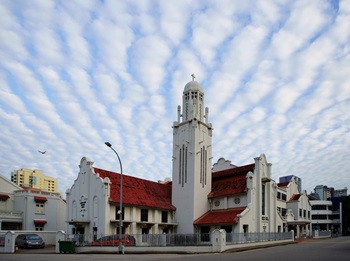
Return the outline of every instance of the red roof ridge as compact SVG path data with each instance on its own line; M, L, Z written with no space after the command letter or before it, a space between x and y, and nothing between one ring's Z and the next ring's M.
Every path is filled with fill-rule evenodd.
M212 175L213 179L217 179L222 178L239 175L246 175L249 171L253 171L255 167L255 163L250 164L237 167L227 169L214 172L212 172Z

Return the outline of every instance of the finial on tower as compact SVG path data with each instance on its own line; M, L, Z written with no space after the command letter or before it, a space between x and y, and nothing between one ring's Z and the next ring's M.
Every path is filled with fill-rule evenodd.
M195 77L194 73L191 74L192 78L192 81L194 81Z

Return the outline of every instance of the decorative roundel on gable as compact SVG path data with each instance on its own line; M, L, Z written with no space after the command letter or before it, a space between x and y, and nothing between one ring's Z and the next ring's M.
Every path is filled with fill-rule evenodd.
M240 197L239 199L238 197L234 199L234 203L236 204L240 204Z
M214 203L217 208L220 204L220 201L218 200L214 202Z

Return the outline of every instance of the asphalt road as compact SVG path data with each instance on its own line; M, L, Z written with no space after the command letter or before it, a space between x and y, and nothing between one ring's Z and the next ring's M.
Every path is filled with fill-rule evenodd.
M127 254L123 255L115 254L55 254L49 253L49 248L45 250L46 253L40 252L40 250L26 250L19 253L11 254L0 254L0 261L7 261L19 260L30 261L89 261L118 260L131 260L135 261L158 260L202 261L217 260L223 261L250 260L280 260L284 261L307 260L343 260L350 261L350 237L339 237L337 238L323 239L313 240L309 240L296 244L250 250L240 252L211 254Z

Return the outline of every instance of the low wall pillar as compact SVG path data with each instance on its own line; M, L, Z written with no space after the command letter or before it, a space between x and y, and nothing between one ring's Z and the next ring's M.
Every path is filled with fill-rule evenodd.
M215 229L212 233L212 239L211 241L213 252L223 252L225 248L226 244L226 231L223 229Z
M8 231L5 235L5 241L4 252L7 253L14 253L15 251L15 242L16 236L14 232L15 231Z
M65 241L66 239L66 233L63 231L57 231L56 236L55 252L58 253L60 253L59 246L59 241Z

